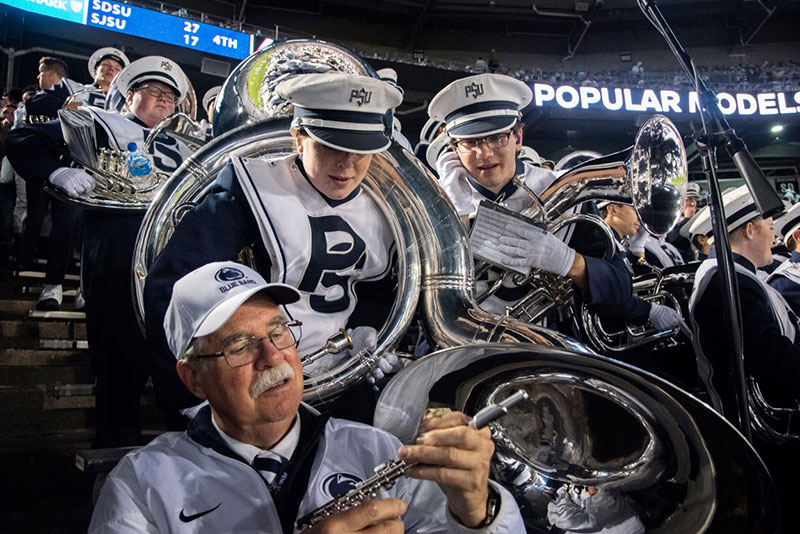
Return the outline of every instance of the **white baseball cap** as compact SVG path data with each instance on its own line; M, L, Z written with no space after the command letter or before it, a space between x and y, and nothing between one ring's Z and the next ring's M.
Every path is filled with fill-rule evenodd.
M293 303L300 299L300 294L294 287L279 283L267 283L263 277L249 267L230 261L206 264L184 276L174 284L172 296L164 320L164 327L168 344L174 355L179 359L183 356L193 339L211 334L223 326L239 307L253 295L261 291L277 305Z
M454 81L439 92L430 103L428 110L429 118L445 122L445 129L451 138L471 138L482 137L508 130L517 123L521 115L520 111L532 101L532 91L525 83L512 77L500 74L478 74Z

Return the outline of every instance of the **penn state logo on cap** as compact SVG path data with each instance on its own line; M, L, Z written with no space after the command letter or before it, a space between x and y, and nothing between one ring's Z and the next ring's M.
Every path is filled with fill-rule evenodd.
M482 137L510 129L517 123L521 115L520 111L532 101L532 91L526 84L514 78L499 74L479 74L454 81L439 92L430 103L428 114L433 119L445 122L446 131L451 138L467 138Z
M238 280L245 278L245 275L243 271L237 268L231 267L223 267L216 272L214 276L215 280L222 283Z
M87 64L90 76L94 77L96 68L99 63L105 59L110 59L116 61L120 66L120 68L125 68L130 62L125 53L118 49L113 47L104 47L97 50L91 55Z
M398 88L389 83L374 78L340 73L298 75L276 86L276 93L294 105L293 129L302 128L315 140L334 149L355 153L366 154L383 151L391 145L390 133L384 123L384 115L402 102L402 95Z
M182 358L193 338L200 337L213 333L223 325L245 301L258 292L265 294L276 305L293 303L300 299L300 293L293 287L278 283L267 283L261 275L248 267L231 261L209 263L185 275L174 284L172 295L164 320L164 327L169 347L177 358Z
M348 473L341 472L339 473L332 473L325 478L322 483L322 491L328 498L333 499L339 498L355 487L359 483L363 481L363 479Z

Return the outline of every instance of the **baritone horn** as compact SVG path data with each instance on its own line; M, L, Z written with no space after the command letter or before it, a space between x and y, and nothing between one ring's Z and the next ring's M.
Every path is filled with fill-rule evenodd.
M575 213L576 208L584 202L602 200L632 204L644 228L654 236L664 236L680 219L688 172L685 148L678 130L667 117L656 115L647 120L639 130L631 148L605 156L587 160L564 172L539 196L528 190L533 202L522 214L545 224L549 232L554 233L575 222L585 222L597 225L606 244L606 258L614 253L614 238L608 225L597 216ZM571 284L560 277L534 269L528 277L506 273L518 285L534 282L531 292L515 305L508 308L509 315L535 321L549 313L552 309L564 306L571 298ZM489 294L502 285L502 278L489 289ZM480 302L489 296L485 293L478 297Z

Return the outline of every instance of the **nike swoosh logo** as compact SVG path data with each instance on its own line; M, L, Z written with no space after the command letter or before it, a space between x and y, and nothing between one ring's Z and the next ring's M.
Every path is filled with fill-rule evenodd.
M221 502L218 505L208 510L187 516L184 512L184 509L182 509L179 515L179 518L182 522L187 523L195 520L199 518L212 512L221 506Z

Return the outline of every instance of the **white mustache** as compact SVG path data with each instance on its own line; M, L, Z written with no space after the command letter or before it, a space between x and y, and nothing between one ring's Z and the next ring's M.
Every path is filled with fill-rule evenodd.
M249 389L249 395L255 399L265 391L273 387L284 380L294 378L295 374L294 370L288 362L285 361L278 366L264 370L251 385Z

